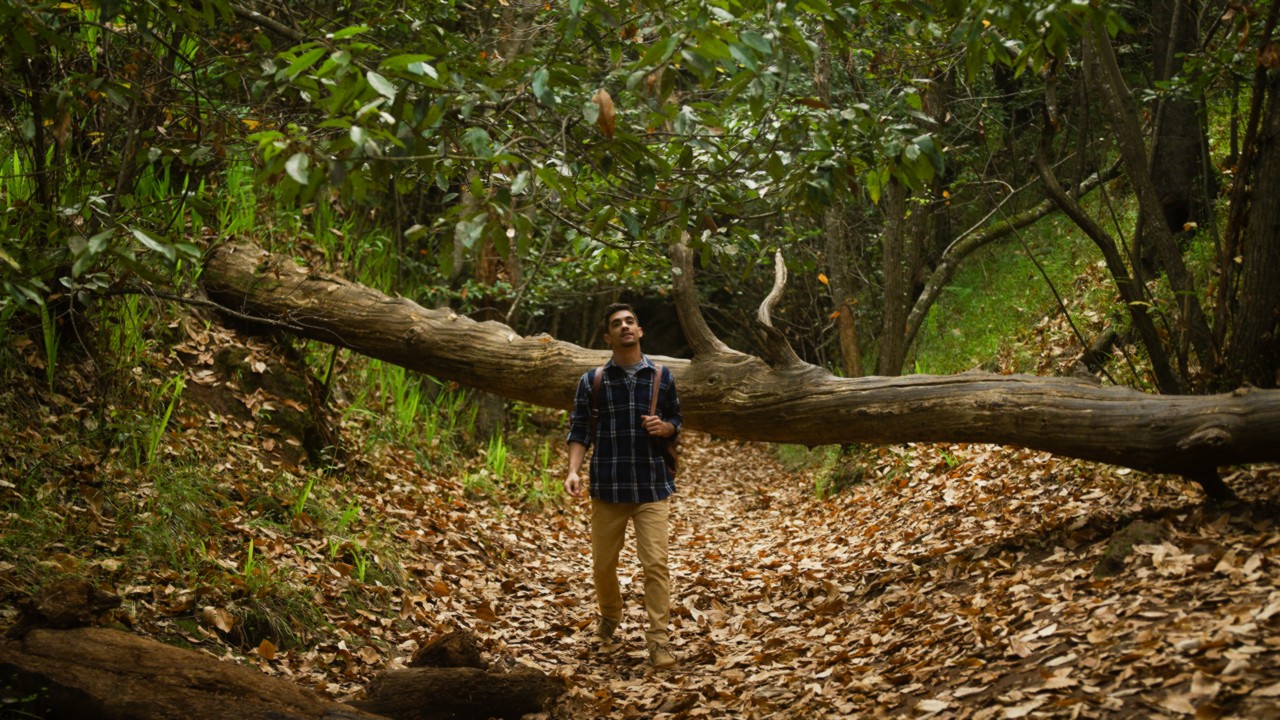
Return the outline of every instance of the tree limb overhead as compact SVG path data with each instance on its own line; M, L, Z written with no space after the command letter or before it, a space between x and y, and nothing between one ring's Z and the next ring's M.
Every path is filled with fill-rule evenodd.
M1221 466L1280 460L1280 391L1251 389L1210 396L1162 396L1121 388L1104 388L1083 379L973 373L945 376L839 378L809 363L773 370L762 359L732 351L715 351L694 360L662 359L679 380L685 424L692 428L740 439L816 445L843 443L980 442L1021 446L1143 470L1205 477ZM201 282L211 298L235 311L297 326L297 334L506 397L553 408L569 408L580 374L606 361L607 352L589 350L542 335L524 337L500 322L477 322L446 309L431 309L336 277L298 267L293 261L247 245L223 245L210 253Z

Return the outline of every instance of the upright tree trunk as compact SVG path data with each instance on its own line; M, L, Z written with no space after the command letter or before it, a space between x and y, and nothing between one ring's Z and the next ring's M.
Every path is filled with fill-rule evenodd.
M1157 106L1151 153L1151 177L1164 212L1162 219L1172 233L1181 233L1186 223L1206 224L1210 217L1210 199L1214 193L1213 177L1208 162L1208 144L1203 98L1178 95L1162 99ZM1167 82L1180 73L1184 55L1197 50L1199 41L1198 13L1200 3L1195 0L1152 0L1152 13L1154 40L1154 78L1156 82ZM1139 225L1160 219L1143 217Z
M841 366L846 377L859 377L864 374L855 316L854 274L850 270L852 260L849 251L852 239L849 225L846 221L847 210L841 203L828 209L824 216L825 250L829 286L836 314L835 324L841 357Z
M843 200L842 188L832 187L833 203L824 213L824 251L827 275L835 313L835 325L843 372L846 377L859 377L864 375L855 315L855 276L851 269L854 258L850 250L853 240L850 225L847 221L848 209ZM814 87L819 97L828 104L832 104L833 63L825 33L819 39L821 47L815 68Z
M1280 68L1271 68L1267 84L1268 108L1258 136L1254 179L1247 226L1241 242L1241 258L1239 302L1228 352L1228 373L1231 379L1261 387L1276 387L1280 382L1280 314L1280 200L1280 119Z
M921 214L909 210L907 188L895 180L886 187L883 197L885 220L882 242L883 304L882 317L882 333L877 371L879 375L892 376L901 375L906 355L906 321L912 305L912 283L919 260L921 232L916 231L920 228Z

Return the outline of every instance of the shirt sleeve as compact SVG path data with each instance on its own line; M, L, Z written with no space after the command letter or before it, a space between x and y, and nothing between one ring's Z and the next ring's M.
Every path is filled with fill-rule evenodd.
M586 446L590 446L590 375L591 371L587 371L580 380L576 392L567 442L575 442Z

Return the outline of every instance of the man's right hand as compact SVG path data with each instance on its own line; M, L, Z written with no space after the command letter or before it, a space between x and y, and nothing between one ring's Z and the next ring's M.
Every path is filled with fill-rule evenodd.
M571 497L579 498L584 495L584 489L583 484L577 472L571 472L566 478L564 485L566 491Z

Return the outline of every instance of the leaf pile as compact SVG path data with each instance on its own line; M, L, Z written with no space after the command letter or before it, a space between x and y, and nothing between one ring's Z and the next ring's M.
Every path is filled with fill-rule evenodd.
M674 524L675 642L683 662L680 672L654 676L643 663L640 583L631 579L630 651L610 658L595 657L582 636L570 651L522 645L549 670L567 666L580 710L616 717L783 717L914 716L994 718L1041 717L1260 717L1272 715L1280 700L1280 592L1273 471L1238 474L1231 482L1250 497L1249 504L1231 511L1203 509L1196 490L1182 481L1063 461L1040 453L981 446L916 446L884 452L878 479L828 501L814 500L803 479L780 470L766 447L703 440L691 455ZM1120 551L1109 541L1136 521L1152 528L1109 575L1095 571L1104 557ZM633 558L622 575L639 572Z
M672 522L673 647L682 664L672 673L650 671L643 645L642 576L629 544L620 572L627 604L621 651L600 656L592 639L595 618L586 506L570 501L531 504L509 491L510 480L486 475L486 450L457 455L372 441L354 418L339 427L354 456L329 474L297 468L295 443L280 421L291 404L246 376L228 377L214 356L232 336L211 330L188 333L178 346L190 396L165 439L161 458L187 458L198 477L121 469L118 455L100 456L73 430L94 413L65 396L45 412L22 404L31 425L10 435L0 486L11 532L31 533L31 502L69 534L36 541L39 566L106 579L125 602L118 620L142 633L186 644L344 698L357 697L377 671L406 662L415 649L453 628L473 630L498 666L528 665L565 678L571 690L546 712L547 718L1019 717L1272 717L1280 705L1280 537L1276 527L1279 469L1259 466L1227 478L1244 500L1233 507L1205 507L1197 488L1177 478L1146 475L1022 450L974 445L885 447L848 456L862 482L823 500L813 490L823 470L788 471L772 447L687 434ZM540 481L558 481L565 466L562 429L512 436L512 466ZM280 373L267 346L248 343L237 359L250 375ZM199 536L194 546L162 546L138 529L158 523L173 538ZM9 598L28 559L5 555L0 570ZM549 463L533 459L548 442L556 450ZM289 626L311 613L309 627Z

